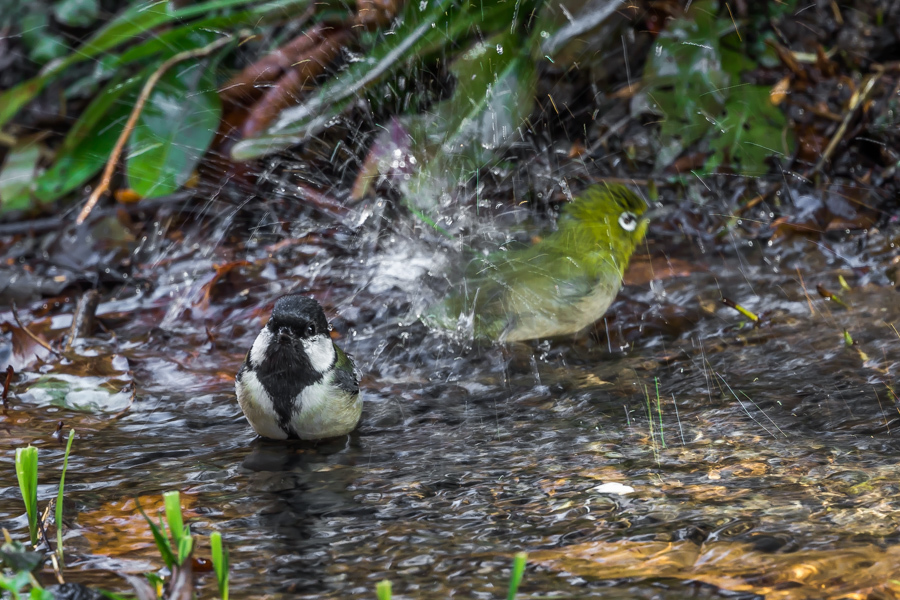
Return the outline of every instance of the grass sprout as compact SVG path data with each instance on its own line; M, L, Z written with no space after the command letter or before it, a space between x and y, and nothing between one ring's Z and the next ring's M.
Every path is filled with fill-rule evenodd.
M217 532L213 532L210 536L211 558L214 570L216 574L220 596L224 600L228 600L229 594L229 583L228 579L229 571L229 558L227 548L223 545L221 533Z
M20 490L27 512L31 545L36 548L38 542L38 531L39 525L38 521L37 494L38 466L38 451L36 447L29 446L25 448L17 448L15 458L15 468Z
M392 594L392 586L390 580L384 580L379 582L376 586L376 594L378 600L391 600Z
M63 522L62 518L63 512L64 485L69 456L74 438L75 430L70 430L64 456L64 460L58 490L55 511L56 534L57 538L57 546L56 551L60 562L64 567L63 534Z
M523 577L525 568L527 561L527 555L524 551L514 554L512 572L510 578L509 589L507 597L507 600L514 600Z

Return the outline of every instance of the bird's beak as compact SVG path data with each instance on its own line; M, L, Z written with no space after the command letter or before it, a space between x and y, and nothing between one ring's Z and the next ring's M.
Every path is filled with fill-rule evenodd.
M278 329L277 336L277 341L280 343L290 343L293 341L294 337L290 330L285 327Z

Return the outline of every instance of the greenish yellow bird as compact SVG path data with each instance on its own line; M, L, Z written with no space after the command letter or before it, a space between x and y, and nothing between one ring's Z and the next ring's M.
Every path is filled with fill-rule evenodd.
M531 246L494 253L471 262L458 289L424 316L425 322L435 327L472 332L476 337L508 342L552 337L576 333L600 319L614 300L622 284L623 276L632 254L645 235L649 219L645 216L647 204L622 185L597 184L590 187L563 207L556 230Z

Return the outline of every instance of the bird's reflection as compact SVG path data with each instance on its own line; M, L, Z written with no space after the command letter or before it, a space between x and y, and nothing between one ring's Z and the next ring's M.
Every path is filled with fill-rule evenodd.
M326 589L324 575L331 560L329 547L340 532L341 523L348 519L355 520L372 509L355 502L351 485L359 476L357 465L361 452L359 435L355 432L347 436L315 442L278 442L261 439L254 441L251 452L242 463L242 469L250 473L246 493L255 497L260 507L255 516L255 526L272 541L275 559L267 566L268 575L274 580L283 581L286 591L312 593Z

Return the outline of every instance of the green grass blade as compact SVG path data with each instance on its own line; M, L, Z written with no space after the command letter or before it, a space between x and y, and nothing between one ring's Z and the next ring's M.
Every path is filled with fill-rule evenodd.
M211 557L215 573L216 573L220 597L224 600L228 600L229 590L228 591L229 558L227 548L223 545L221 533L217 532L213 532L210 537Z
M278 0L238 12L199 19L157 34L146 41L128 48L121 55L112 58L111 68L117 69L130 63L158 55L167 57L182 51L201 47L212 41L211 37L202 38L202 34L223 33L236 27L249 25L255 28L268 23L286 21L308 7L309 0Z
M180 495L178 491L171 491L163 494L166 521L172 537L174 547L179 548L183 539L184 527L181 510L180 501Z
M107 598L110 600L133 600L133 597L127 596L110 591L102 589L98 589L99 594L105 598Z
M656 391L657 411L659 419L659 429L662 449L666 449L666 444L664 435L663 420L662 412L661 407L661 400L659 392L659 381L656 377L654 378Z
M20 489L27 513L29 526L31 545L36 548L38 541L38 528L37 491L38 469L38 451L37 447L27 446L29 447L16 449L15 462L16 473Z
M167 567L171 569L176 563L175 557L168 539L159 526L156 525L145 512L136 499L135 500L138 509L150 526L153 537L159 551Z
M518 552L514 556L512 571L510 579L509 590L507 600L514 600L523 577L525 568L527 561L527 554L524 552Z
M391 600L392 594L392 586L390 580L383 580L376 585L376 592L378 600Z
M189 558L193 547L193 539L190 533L190 528L186 526L180 536L180 540L178 546L178 564L181 565Z
M69 455L73 443L75 431L70 429L66 450L64 457L64 461L58 489L55 513L55 517L57 540L57 546L56 550L61 566L65 566L64 560L63 543L63 522L62 517L63 513L64 485Z
M180 503L180 495L178 491L171 491L163 494L166 520L172 539L172 547L178 550L175 554L176 562L179 566L185 561L190 554L193 546L193 541L189 527L184 525L183 520Z

